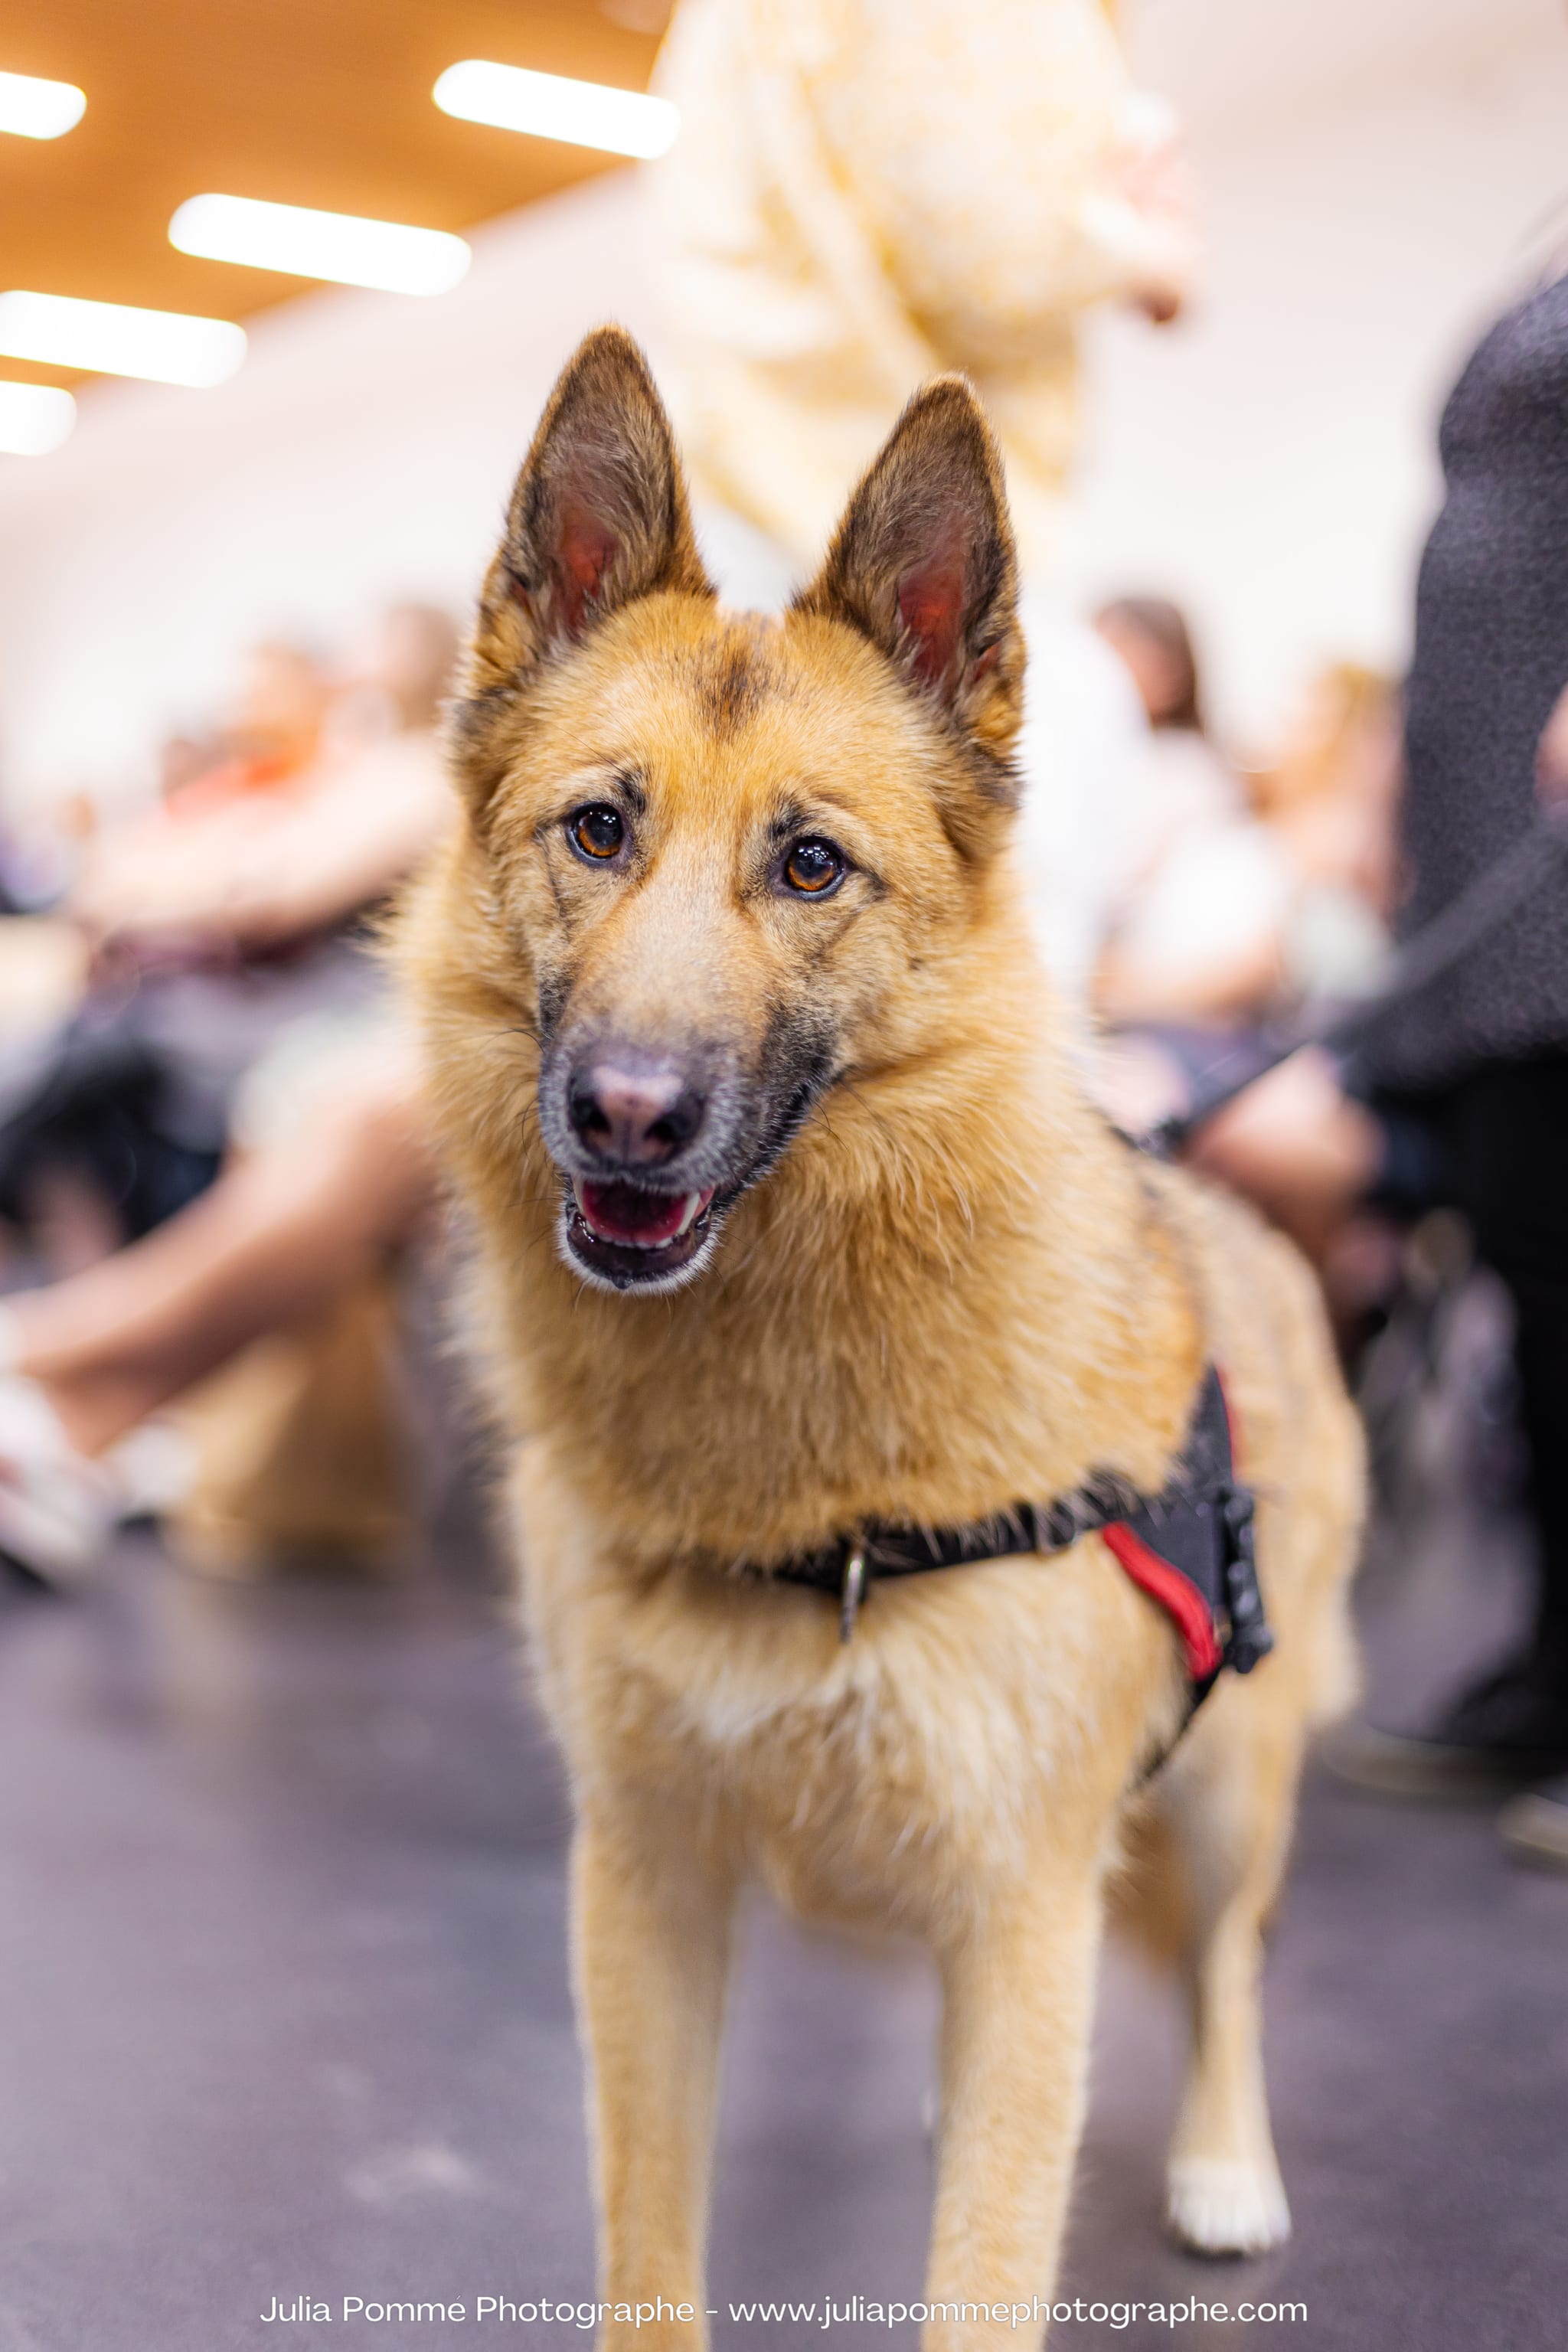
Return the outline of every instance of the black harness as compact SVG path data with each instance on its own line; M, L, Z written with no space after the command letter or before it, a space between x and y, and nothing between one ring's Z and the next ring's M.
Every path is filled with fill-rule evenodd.
M832 1595L839 1603L841 1640L848 1642L874 1581L1025 1554L1061 1554L1089 1532L1099 1531L1126 1573L1169 1614L1181 1637L1194 1711L1224 1666L1246 1675L1273 1646L1257 1577L1253 1540L1253 1496L1237 1478L1230 1414L1218 1372L1206 1367L1175 1472L1157 1496L1144 1496L1111 1473L1096 1473L1081 1487L1047 1504L1018 1503L1005 1512L955 1527L929 1528L876 1521L815 1551L795 1555L771 1569L772 1577Z

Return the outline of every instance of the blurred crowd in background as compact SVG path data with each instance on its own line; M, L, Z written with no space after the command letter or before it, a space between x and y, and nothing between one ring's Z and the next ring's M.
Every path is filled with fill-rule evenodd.
M1211 681L1186 615L1142 580L1093 613L1076 612L1054 582L1053 542L1069 490L1079 411L1074 323L1089 305L1117 300L1161 328L1180 318L1201 247L1174 121L1131 80L1097 0L685 0L659 69L685 128L653 179L666 279L673 398L714 569L736 602L778 603L914 384L943 367L974 377L1003 441L1018 535L1031 668L1017 854L1047 964L1079 1024L1084 1071L1111 1117L1136 1136L1182 1108L1239 1052L1265 1066L1305 1013L1375 989L1395 932L1439 908L1535 821L1536 746L1568 681L1568 650L1527 650L1568 608L1568 529L1538 561L1520 551L1559 529L1568 495L1568 305L1556 270L1524 296L1529 368L1557 385L1556 435L1518 431L1507 343L1492 340L1445 456L1472 524L1451 503L1425 572L1408 730L1402 683L1344 660L1309 675L1277 740L1229 743L1210 729ZM194 1565L260 1574L300 1550L379 1570L406 1548L415 1520L401 1296L441 1249L414 1059L374 947L377 919L446 821L437 720L459 644L452 615L408 602L367 618L363 642L331 651L281 640L251 648L232 694L159 748L157 798L131 814L68 798L0 841L0 1196L8 1298L0 1332L0 1548L42 1579L68 1579L95 1561L120 1517L156 1508ZM1523 1319L1517 1378L1538 1456L1562 1417L1562 1213L1518 1206L1539 1228L1524 1271L1475 1206L1477 1176L1443 1173L1475 1072L1508 1066L1549 1160L1562 1143L1562 950L1494 980L1512 1008L1498 1022L1460 994L1441 1018L1454 1066L1426 1042L1382 1072L1303 1047L1196 1130L1189 1156L1290 1232L1319 1268L1350 1374L1394 1432L1410 1396L1378 1349L1416 1323L1413 1379L1436 1373L1434 1298L1452 1297L1478 1244L1508 1286L1489 1379L1508 1387L1506 1297ZM1501 1788L1568 1763L1567 1573L1540 1462L1534 1495L1548 1600L1522 1655L1421 1735L1368 1748L1361 1769L1385 1785L1494 1770ZM1463 560L1495 547L1497 614L1465 638L1443 568L1464 529ZM1457 671L1467 704L1497 722L1461 747L1433 677ZM1565 1855L1568 1806L1542 1797L1530 1836ZM1516 631L1505 605L1524 575L1544 613ZM1552 911L1510 927L1517 941L1562 921L1561 876ZM1509 520L1498 524L1487 484L1512 467ZM1443 796L1461 815L1440 840L1424 822Z
M437 723L458 645L453 618L429 606L391 606L340 653L275 641L247 652L230 704L158 747L156 801L103 817L77 799L5 839L0 945L0 1205L10 1286L10 1360L43 1381L90 1475L39 1440L33 1487L0 1495L0 1536L47 1576L89 1563L116 1514L154 1500L175 1507L195 1555L211 1566L215 1519L228 1527L228 1559L265 1563L280 1540L378 1561L399 1528L389 1473L406 1447L372 1420L398 1412L394 1381L345 1379L345 1332L389 1258L426 1234L427 1175L415 1135L416 1083L376 946L378 918L441 828L447 808ZM1125 719L1124 758L1103 780L1113 794L1082 982L1096 1086L1129 1129L1143 1129L1181 1097L1185 1073L1288 1018L1305 999L1363 986L1384 952L1394 891L1397 698L1391 683L1345 663L1306 681L1289 730L1268 751L1224 746L1206 728L1201 661L1184 615L1163 598L1133 593L1093 616ZM1345 1252L1292 1156L1295 1118L1282 1143L1233 1142L1234 1171L1321 1259L1350 1325L1394 1273L1392 1255ZM296 1337L286 1412L259 1410L257 1379L235 1384L232 1406L184 1414L185 1445L136 1444L132 1433L253 1342L276 1368L280 1331ZM1291 1067L1284 1090L1306 1090L1308 1121L1330 1077ZM1024 875L1049 909L1050 874ZM27 1439L20 1424L0 1434L19 1454Z

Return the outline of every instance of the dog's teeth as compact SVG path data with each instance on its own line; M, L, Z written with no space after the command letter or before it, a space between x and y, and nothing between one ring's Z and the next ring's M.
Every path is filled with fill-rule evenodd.
M659 1242L628 1234L616 1237L616 1246L625 1249L654 1251L668 1248L685 1235L706 1209L712 1195L699 1191L681 1195L681 1220L673 1234ZM584 1203L582 1182L574 1177L572 1181L573 1202L575 1215L587 1233L596 1238L604 1238Z

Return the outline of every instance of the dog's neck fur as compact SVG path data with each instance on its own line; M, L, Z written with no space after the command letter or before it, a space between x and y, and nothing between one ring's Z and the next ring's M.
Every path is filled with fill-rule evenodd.
M588 1291L555 1253L561 1186L531 1114L531 1076L513 1078L516 1125L495 1118L496 1061L521 1051L514 1000L478 1024L451 950L453 929L475 929L474 871L458 869L440 915L449 1002L437 1013L437 1080L479 1217L483 1311L497 1330L502 1413L521 1435L569 1437L574 1461L595 1465L588 1505L640 1559L687 1551L763 1561L818 1542L867 1517L958 1523L1024 1498L1047 1500L1107 1467L1157 1486L1177 1444L1205 1349L1182 1249L1159 1202L1160 1182L1089 1108L1035 987L1021 913L988 928L956 997L978 1008L926 1058L851 1074L827 1096L769 1177L735 1206L711 1266L683 1292L650 1298ZM501 974L505 952L489 926L468 967ZM470 1124L476 1098L489 1109L482 1130Z

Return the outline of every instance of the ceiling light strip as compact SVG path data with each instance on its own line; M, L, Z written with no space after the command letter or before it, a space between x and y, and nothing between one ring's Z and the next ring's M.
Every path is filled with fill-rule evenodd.
M246 354L247 336L238 325L205 318L23 290L0 292L0 354L60 366L203 388L223 383L239 368Z
M64 82L0 71L0 131L47 142L63 136L81 120L88 100L80 89Z
M26 456L43 456L58 447L68 436L76 421L76 404L69 392L55 387L16 382L0 382L0 453Z
M472 255L463 239L445 232L211 192L195 196L179 205L169 225L169 240L182 252L224 262L400 293L432 297L452 289L467 274Z
M659 157L672 145L680 126L677 107L662 98L471 58L447 68L434 84L436 104L450 116L523 133L642 159Z

